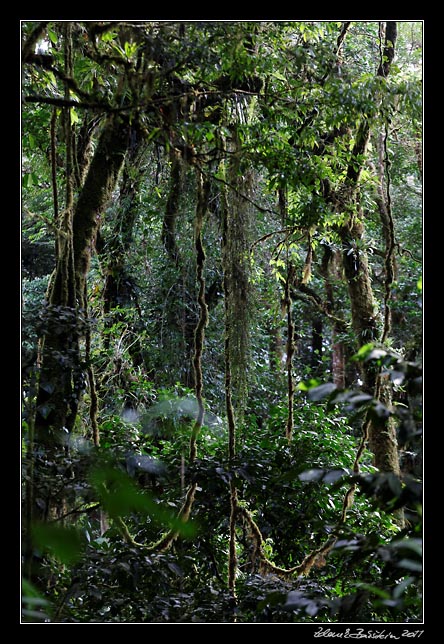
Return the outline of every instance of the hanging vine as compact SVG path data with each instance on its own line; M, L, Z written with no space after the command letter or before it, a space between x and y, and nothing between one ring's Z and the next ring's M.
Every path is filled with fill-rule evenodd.
M231 246L232 238L232 220L226 191L222 189L223 219L222 250L225 330L224 349L224 371L225 401L228 429L228 452L229 462L233 462L236 452L236 424L232 393L233 388L232 377L232 343L236 330L233 324L233 298L235 297L233 279L233 258ZM237 560L236 551L236 518L238 505L237 492L234 482L230 480L230 506L229 529L228 578L228 587L235 601L236 593L235 589L236 583Z
M195 223L196 278L199 286L198 297L198 302L200 310L200 314L195 330L195 348L193 358L193 365L195 380L195 392L198 405L198 413L191 432L189 448L189 463L193 462L197 455L197 438L203 425L205 410L203 396L203 384L202 357L206 327L208 323L208 310L205 298L205 284L204 269L206 257L202 237L202 231L207 211L210 186L209 181L205 181L202 173L197 168L197 201ZM116 524L126 542L142 549L146 552L152 552L161 553L167 551L173 544L180 534L180 529L173 528L165 533L155 542L151 544L141 544L134 539L122 517L116 517ZM196 481L188 487L183 504L176 518L184 524L189 520L197 488Z
M205 333L205 329L208 324L208 310L205 298L205 286L204 267L206 258L202 240L202 229L207 210L209 194L209 182L204 180L203 175L197 170L197 203L195 223L196 274L199 287L198 298L200 313L197 325L195 329L195 344L193 360L194 378L195 392L198 405L198 414L192 430L190 441L189 458L190 462L194 461L197 452L196 443L198 435L203 425L205 409L204 410L203 391L202 356Z
M390 163L387 146L388 138L388 126L386 122L383 144L384 154L384 163L386 182L385 214L386 216L385 226L387 235L385 256L384 260L385 268L384 297L384 322L381 342L384 343L387 339L389 335L391 327L391 308L390 304L391 296L391 289L394 279L394 264L395 236L394 223L392 213L390 187L391 183L390 170Z
M51 173L51 177L53 200L54 222L56 229L58 225L59 213L58 193L57 186L57 112L57 108L53 107L51 116L50 127L50 151ZM57 258L59 252L57 246L59 242L56 235L55 244L55 253Z
M286 271L287 271L284 290L283 307L286 314L287 330L286 355L287 385L287 403L288 409L286 425L286 438L290 442L292 438L294 426L294 396L293 359L295 352L295 328L293 320L292 301L291 291L294 283L295 275L295 268L290 259L289 245L290 245L288 232L285 237ZM283 187L278 190L278 198L281 222L284 227L287 222L287 200L286 191Z

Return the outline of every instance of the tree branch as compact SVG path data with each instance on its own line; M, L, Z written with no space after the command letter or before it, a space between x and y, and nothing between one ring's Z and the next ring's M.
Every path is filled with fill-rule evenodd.
M332 321L338 325L338 329L341 333L347 329L347 322L343 319L336 316L329 311L329 307L315 291L305 284L298 282L296 285L300 294L292 290L292 296L306 302L311 301L316 305L317 309ZM308 299L301 297L301 294L306 295Z
M94 504L89 506L85 508L81 506L79 506L70 511L69 511L53 520L49 523L54 523L62 520L71 515L76 514L88 513L100 507L100 503L96 503Z
M82 102L72 99L66 99L59 97L53 97L38 95L29 95L23 97L23 103L42 103L52 105L59 107L74 107L80 109L95 109L106 110L107 112L120 111L128 108L112 108L106 104L104 104L97 102L92 103Z
M260 212L272 214L278 217L280 215L275 210L263 207L243 193L238 190L234 185L227 181L217 176L213 173L209 174L204 171L200 168L201 172L206 178L209 176L215 181L219 182L228 187L232 190L240 197L254 206Z

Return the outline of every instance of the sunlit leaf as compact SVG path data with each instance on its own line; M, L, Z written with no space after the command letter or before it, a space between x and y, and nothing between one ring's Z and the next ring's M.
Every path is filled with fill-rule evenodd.
M104 42L111 42L115 39L117 35L115 31L108 31L102 34L101 35L101 40Z
M308 391L320 385L321 381L317 379L310 379L308 380L299 382L296 387L297 390L304 391Z
M75 108L72 107L70 110L71 122L73 124L79 123L80 119L75 109Z
M375 344L371 343L364 344L366 345L361 346L357 353L353 355L350 359L356 361L358 361L365 360L370 353L373 349Z
M48 28L47 33L48 31L48 36L52 43L55 44L58 42L58 37L56 33L50 28Z

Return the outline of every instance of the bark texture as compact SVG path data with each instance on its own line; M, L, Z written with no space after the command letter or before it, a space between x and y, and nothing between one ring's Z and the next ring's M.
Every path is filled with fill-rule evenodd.
M381 331L378 309L373 292L367 254L363 237L364 229L364 218L360 207L359 190L360 179L371 133L370 122L364 118L358 126L342 197L342 206L346 206L352 214L339 231L342 244L342 261L350 298L352 317L352 326L359 346L372 342L378 341ZM391 419L381 418L373 419L367 424L369 445L374 455L374 464L380 471L400 474L396 433L396 429ZM382 381L378 370L371 361L362 363L361 374L364 390L379 399L390 408L391 402L391 391L390 384ZM395 22L387 22L385 26L385 40L378 75L385 78L389 73L394 56L397 30ZM385 339L385 329L381 335Z
M110 116L103 129L83 187L75 205L65 211L60 227L57 264L48 295L48 305L44 314L40 361L40 378L36 414L36 440L46 443L58 443L74 426L81 393L85 386L85 369L80 358L80 342L86 335L86 304L85 300L87 277L98 231L104 210L112 195L128 146L129 125L123 117Z

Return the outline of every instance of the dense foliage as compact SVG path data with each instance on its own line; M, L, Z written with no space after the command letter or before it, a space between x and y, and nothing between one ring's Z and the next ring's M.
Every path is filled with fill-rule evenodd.
M421 276L422 204L421 22L23 22L22 196L23 550L22 604L24 622L95 623L260 622L317 623L422 622Z

